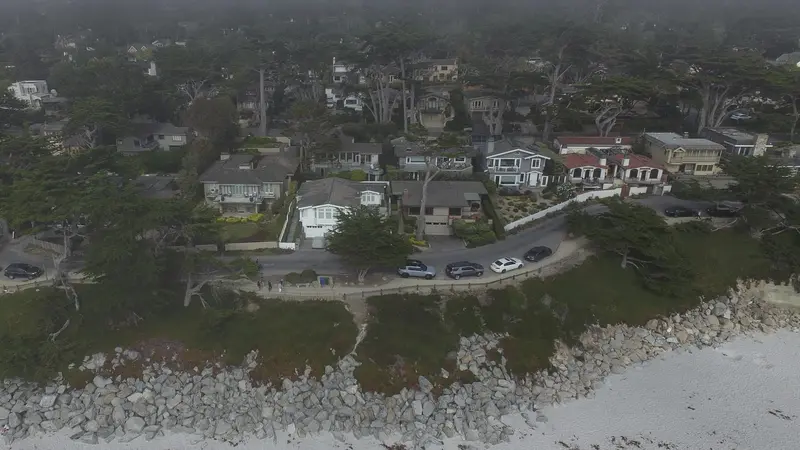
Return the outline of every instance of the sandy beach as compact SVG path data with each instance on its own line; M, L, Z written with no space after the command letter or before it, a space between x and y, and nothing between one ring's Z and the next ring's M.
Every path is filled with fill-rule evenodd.
M491 447L498 450L597 450L638 449L647 450L720 449L789 450L797 448L800 423L800 333L785 330L769 335L759 335L739 338L721 347L685 352L672 352L659 359L633 367L622 374L609 377L593 399L584 399L542 409L548 421L529 427L521 414L505 416L502 420L517 430L510 442ZM149 442L141 438L129 443L102 443L96 446L69 440L69 431L58 434L33 437L6 447L13 450L42 450L49 449L82 450L102 448L112 450L184 450L193 449L216 450L276 450L283 449L316 450L332 449L373 450L384 449L382 443L372 439L354 440L351 435L346 442L339 442L327 433L301 439L283 433L275 441L251 439L237 447L187 434L169 434ZM486 448L482 444L453 439L433 448L456 450Z

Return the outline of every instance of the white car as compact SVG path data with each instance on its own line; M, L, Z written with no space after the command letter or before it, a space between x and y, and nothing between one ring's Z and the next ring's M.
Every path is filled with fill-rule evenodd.
M518 269L524 266L524 262L517 258L505 257L507 258L501 258L493 262L490 267L493 272L500 273L505 273L512 270Z
M745 113L734 113L729 117L733 120L737 120L735 121L742 120L748 120L752 118L751 116Z

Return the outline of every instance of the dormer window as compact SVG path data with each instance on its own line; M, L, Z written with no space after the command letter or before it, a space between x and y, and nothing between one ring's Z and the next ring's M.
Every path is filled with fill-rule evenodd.
M362 205L379 205L381 202L379 194L371 191L366 191L361 194L361 201Z
M410 147L406 147L405 151L407 152L411 152L412 150L412 148Z

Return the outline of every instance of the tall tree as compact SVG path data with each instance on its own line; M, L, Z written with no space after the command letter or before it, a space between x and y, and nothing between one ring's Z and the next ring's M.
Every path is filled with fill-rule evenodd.
M238 127L236 123L238 113L234 104L229 98L225 97L208 98L200 97L194 101L186 112L185 122L197 132L201 138L207 139L216 145L223 145L232 141L238 133Z
M789 108L791 115L793 119L790 131L790 140L794 143L797 126L800 121L800 68L796 67L782 67L770 70L768 81L771 96L782 100L784 105Z
M596 79L584 86L580 92L581 102L579 102L593 117L599 136L607 136L617 123L617 118L622 114L632 112L637 105L648 103L655 94L652 83L646 80L629 77L610 77L603 79Z
M359 282L363 282L370 269L377 267L399 267L413 251L411 243L401 235L392 232L392 224L374 207L362 206L348 211L339 212L336 228L327 236L328 251L341 257L346 264L357 270Z
M95 97L77 98L71 105L69 111L69 121L63 131L67 137L75 136L80 137L83 147L90 148L96 147L102 143L104 135L110 135L113 139L120 135L128 128L129 120L119 108L108 100Z
M697 94L702 102L701 109L697 112L698 116L697 133L708 127L718 127L735 111L746 106L745 102L747 98L755 93L758 88L765 84L765 64L760 56L746 52L732 52L722 49L710 49L692 48L678 55L672 65L681 86Z
M313 100L301 100L293 103L290 112L293 122L292 128L298 138L301 156L304 165L310 162L309 160L315 157L319 157L322 152L332 152L338 149L340 145L340 140L333 128L333 121L325 105Z
M647 286L653 289L674 293L692 277L684 256L680 254L675 244L674 232L654 210L644 206L613 199L605 203L608 210L595 216L582 211L571 213L568 217L568 222L571 232L586 236L597 250L620 257L620 268L633 267L641 275Z

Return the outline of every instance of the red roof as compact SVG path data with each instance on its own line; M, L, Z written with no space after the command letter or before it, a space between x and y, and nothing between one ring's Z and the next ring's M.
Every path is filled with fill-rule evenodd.
M582 136L560 136L555 139L560 146L580 146L584 147L601 146L605 147L617 145L632 145L634 141L633 137L611 137L589 136L590 137ZM618 138L621 142L616 142Z
M644 167L648 168L661 169L665 169L662 165L654 161L650 158L646 156L638 154L629 153L628 157L630 161L629 165L625 168L630 169L636 169ZM612 157L612 159L616 164L620 166L622 165L623 155L617 154Z
M589 167L606 168L606 166L600 164L600 159L596 156L589 154L578 154L573 153L565 155L564 164L566 168L570 169L582 167Z

